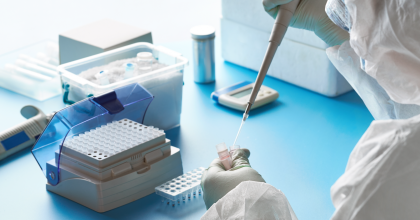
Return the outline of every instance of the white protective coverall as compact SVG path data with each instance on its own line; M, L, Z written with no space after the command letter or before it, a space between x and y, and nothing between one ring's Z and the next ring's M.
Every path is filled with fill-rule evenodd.
M331 188L331 197L336 210L331 219L336 220L359 219L420 219L420 148L420 1L414 0L329 0L326 7L326 12L333 22L350 33L350 40L336 46L327 49L327 54L331 61L352 86L363 100L375 119L353 150L344 173ZM202 219L254 219L256 212L272 212L275 219L297 219L284 194L278 193L268 193L253 199L252 195L247 194L247 189L252 186L254 193L265 191L270 188L268 183L246 182L240 184L228 193L208 210ZM259 206L254 203L268 204L268 201L281 207L277 209L269 206ZM245 199L237 199L239 195L244 195ZM252 206L258 206L258 209L248 209Z

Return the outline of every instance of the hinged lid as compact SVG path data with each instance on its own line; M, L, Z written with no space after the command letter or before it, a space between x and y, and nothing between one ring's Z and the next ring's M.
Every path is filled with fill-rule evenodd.
M55 185L59 183L59 164L61 153L61 148L66 138L75 136L100 126L105 125L110 122L126 118L142 124L147 109L153 98L152 94L137 83L134 83L129 85L118 88L108 93L95 97L88 98L74 104L55 113L53 117L35 144L32 149L32 153L50 184ZM60 153L59 159L55 160L55 153L58 149ZM47 166L48 163L57 165L55 166Z

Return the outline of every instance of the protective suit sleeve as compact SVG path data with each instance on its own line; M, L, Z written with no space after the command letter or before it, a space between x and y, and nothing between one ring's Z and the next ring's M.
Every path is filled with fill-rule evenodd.
M286 197L281 191L270 185L262 182L244 181L228 193L216 203L210 207L210 208L201 219L204 220L240 219L283 220L298 220Z
M368 219L372 220L387 219L418 219L420 212L418 205L420 201L420 149L419 145L420 141L420 115L404 120L388 120L374 121L357 144L350 156L345 172L336 182L331 189L331 197L336 210L331 220L345 220Z

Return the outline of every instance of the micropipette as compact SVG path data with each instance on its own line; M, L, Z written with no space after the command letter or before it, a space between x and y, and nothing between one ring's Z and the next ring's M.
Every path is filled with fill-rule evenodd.
M246 108L243 117L242 122L235 140L234 145L236 144L236 141L241 130L242 126L248 117L249 113L258 93L272 61L278 47L282 41L284 36L286 32L292 17L300 1L301 0L294 0L286 4L280 6L277 16L274 23L273 29L271 35L269 39L269 44L264 58L253 88Z

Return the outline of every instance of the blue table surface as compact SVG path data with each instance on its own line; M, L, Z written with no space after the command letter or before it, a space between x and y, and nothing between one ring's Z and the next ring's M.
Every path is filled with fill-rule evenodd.
M344 171L350 153L373 119L362 101L355 92L350 92L335 98L329 98L268 76L263 84L278 91L281 95L275 102L252 111L240 134L238 141L242 148L248 148L251 152L250 160L252 167L258 171L268 183L284 192L299 219L329 219L334 211L330 196L330 188ZM26 149L0 162L0 219L169 219L199 219L206 211L203 200L199 198L175 208L162 204L160 197L153 194L105 213L98 213L65 198L47 191L45 187L46 180L31 153L30 149ZM217 104L209 96L214 90L228 86L243 80L254 81L256 77L256 72L224 61L220 54L220 47L216 47L216 82L211 84L196 84L193 80L193 72L191 63L185 70L182 107L181 126L167 131L167 136L174 146L181 149L184 173L201 166L206 167L216 156L215 145L221 142L232 144L239 127L243 113ZM0 88L0 132L24 120L19 111L22 106L29 104L38 106L46 113L61 109L63 105L60 96L41 102L36 101L4 89ZM181 53L191 61L192 49L190 41L162 44L164 46Z

